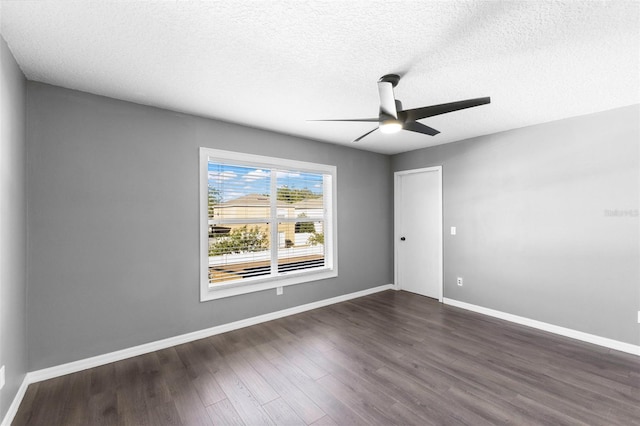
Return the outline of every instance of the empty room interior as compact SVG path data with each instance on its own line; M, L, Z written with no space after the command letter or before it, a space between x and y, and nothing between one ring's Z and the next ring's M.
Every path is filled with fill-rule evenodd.
M0 1L0 184L0 422L4 425L491 425L640 425L640 1L159 1Z

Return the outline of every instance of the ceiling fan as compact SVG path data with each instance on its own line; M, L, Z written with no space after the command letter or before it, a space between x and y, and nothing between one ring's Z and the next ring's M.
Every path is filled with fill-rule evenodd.
M383 133L395 133L401 130L406 130L433 136L441 132L416 121L421 119L490 103L490 97L477 98L417 108L404 110L400 101L395 99L393 89L399 82L401 76L394 74L388 74L381 77L377 83L380 101L379 118L341 119L309 120L310 121L333 121L368 122L377 122L378 126L357 138L352 142L358 142L378 129Z

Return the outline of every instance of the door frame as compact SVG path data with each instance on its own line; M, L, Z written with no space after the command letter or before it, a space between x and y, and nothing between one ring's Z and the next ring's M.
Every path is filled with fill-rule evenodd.
M398 278L398 247L400 235L400 182L401 176L417 173L432 172L437 172L438 181L438 192L437 196L440 202L440 243L439 260L441 283L440 281L438 301L442 303L444 295L444 233L443 212L444 208L443 201L442 170L442 165L422 168L406 170L394 172L394 277L395 285L397 290L402 290Z

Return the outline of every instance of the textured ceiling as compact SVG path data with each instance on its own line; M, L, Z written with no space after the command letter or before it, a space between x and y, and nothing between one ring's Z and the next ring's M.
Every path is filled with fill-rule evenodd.
M636 1L440 1L132 1L21 1L1 0L1 32L28 79L125 100L384 153L395 153L627 105L640 103L640 3ZM317 123L306 119L378 116L377 81L381 75L394 72L403 76L394 93L409 108L491 95L492 104L427 119L422 122L443 132L434 137L404 132L388 136L377 132L354 145L350 141L373 127L371 123Z

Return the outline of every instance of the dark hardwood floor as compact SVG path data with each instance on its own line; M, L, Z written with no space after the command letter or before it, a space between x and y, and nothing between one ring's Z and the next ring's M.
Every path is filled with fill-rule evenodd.
M483 425L504 424L527 425L640 425L640 358L443 305L423 297L404 292L388 291L216 336L31 385L15 419L13 425L231 425L236 424L329 425L392 424L415 425Z

